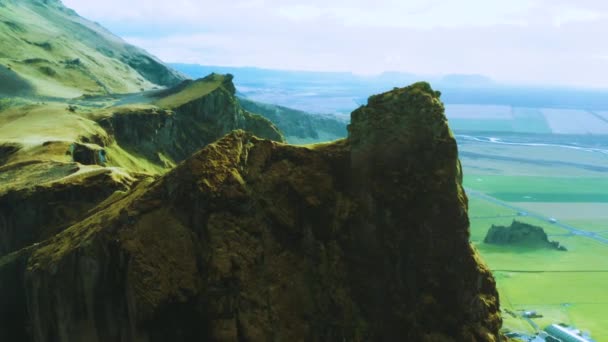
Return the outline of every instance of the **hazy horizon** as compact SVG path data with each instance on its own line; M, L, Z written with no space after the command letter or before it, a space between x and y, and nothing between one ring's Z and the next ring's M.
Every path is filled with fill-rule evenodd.
M142 47L169 63L185 63L237 67L252 67L285 70L350 72L363 76L390 71L426 75L469 74L486 76L496 81L514 84L568 86L591 88L608 88L608 50L595 39L602 32L608 32L608 5L598 1L531 1L517 0L506 3L470 0L454 3L446 0L401 2L388 0L378 1L373 4L366 1L333 1L329 4L319 1L283 1L245 0L227 4L204 1L178 0L172 2L135 0L127 2L115 0L101 2L85 0L63 0L65 4L84 16L100 23L129 42Z

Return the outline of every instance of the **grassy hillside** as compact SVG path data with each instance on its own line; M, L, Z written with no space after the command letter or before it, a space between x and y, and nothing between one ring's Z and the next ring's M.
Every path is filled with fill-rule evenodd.
M174 85L184 79L182 75L164 65L160 61L143 50L128 44L102 27L79 16L56 0L1 0L0 5L0 95L9 96L21 95L71 98L86 94L128 93L151 89L159 85L166 86Z

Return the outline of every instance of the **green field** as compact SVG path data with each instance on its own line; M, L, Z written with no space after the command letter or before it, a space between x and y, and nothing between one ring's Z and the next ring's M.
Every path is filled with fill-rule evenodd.
M533 320L542 328L550 324L562 322L573 325L584 331L589 331L597 341L608 340L608 326L604 323L608 314L608 255L608 245L586 237L570 235L567 231L544 220L525 216L519 216L516 210L496 204L470 194L470 200L471 240L494 273L500 294L504 320L504 328L514 331L532 333L532 329L524 320L508 315L506 311L536 310L544 317ZM587 231L605 231L604 236L608 237L608 212L606 203L580 203L581 196L599 195L608 188L604 179L596 178L566 178L522 177L487 175L473 175L466 180L468 188L491 195L503 193L516 194L541 194L560 198L562 202L539 202L520 200L509 204L543 215L562 217L564 222ZM508 225L514 219L543 227L551 240L556 240L568 248L567 252L545 249L533 249L521 247L491 246L483 243L483 239L492 224Z
M547 133L560 134L608 134L608 123L586 110L570 109L534 108L488 105L447 104L446 109L446 114L449 120L451 128L457 131L502 132L532 133L543 134ZM602 116L601 112L597 114Z
M449 120L450 127L458 131L484 131L484 130L496 132L508 132L513 131L513 124L511 120L499 119L463 119L455 118Z
M600 178L592 178L525 176L479 175L472 175L468 177L465 175L465 186L472 188L504 201L511 202L608 202L608 177Z
M551 133L551 129L548 124L547 120L540 110L536 108L513 108L513 113L512 113L514 121L513 124L514 131L518 132L533 133Z

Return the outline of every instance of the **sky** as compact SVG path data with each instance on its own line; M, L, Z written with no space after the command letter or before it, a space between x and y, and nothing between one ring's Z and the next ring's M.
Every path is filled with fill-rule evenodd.
M252 66L277 69L353 72L357 74L376 74L387 71L399 71L425 75L464 74L480 74L507 83L557 85L608 88L608 45L605 41L608 30L608 1L598 0L339 0L232 0L227 1L187 0L62 0L65 5L74 9L82 16L98 22L127 41L144 48L165 61L226 66Z

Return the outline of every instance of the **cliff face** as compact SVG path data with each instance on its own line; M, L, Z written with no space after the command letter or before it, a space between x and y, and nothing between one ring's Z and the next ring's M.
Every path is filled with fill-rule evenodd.
M134 180L127 177L120 177L108 170L101 170L87 174L78 175L78 171L62 180L45 184L8 190L0 192L0 255L4 255L51 237L66 228L85 217L87 212L117 191L128 191ZM11 172L9 168L0 168L0 172ZM72 165L73 170L78 170L78 166Z
M145 109L123 110L101 120L100 124L113 136L122 147L142 155L158 164L162 164L167 159L176 162L182 161L204 146L218 139L232 130L243 129L252 132L257 136L277 141L284 141L282 134L269 120L247 112L240 107L234 95L235 91L231 75L212 74L205 78L194 81L187 81L175 88L159 93L156 103L159 107Z
M231 76L212 75L204 79L188 82L186 86L169 89L158 98L162 107L144 104L95 109L88 113L81 108L71 110L61 105L37 105L14 109L0 115L0 211L0 256L48 238L89 215L89 211L115 193L129 191L134 183L146 177L165 172L203 147L234 129L241 128L248 130L260 137L283 141L282 135L270 121L242 110L236 100Z
M145 180L127 194L105 202L88 217L47 240L0 259L0 318L6 327L0 330L0 340L31 341L262 341L266 340L293 341L315 340L340 341L497 341L501 323L494 280L468 242L467 198L463 190L456 146L436 93L423 83L372 97L368 104L353 113L348 139L311 148L289 146L257 138L237 130L205 148L156 181Z

